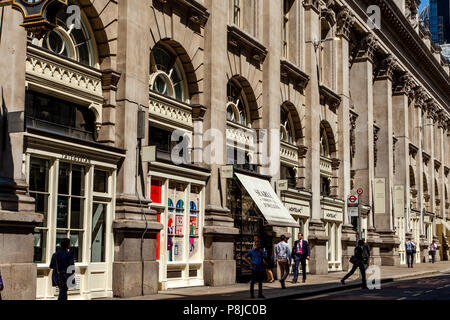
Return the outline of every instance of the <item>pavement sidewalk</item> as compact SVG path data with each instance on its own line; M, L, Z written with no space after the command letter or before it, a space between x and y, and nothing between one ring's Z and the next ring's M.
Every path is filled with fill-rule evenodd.
M342 285L339 281L347 272L336 272L325 275L308 275L306 283L291 284L292 275L286 282L286 289L281 289L280 284L277 280L271 284L264 282L263 293L267 299L273 300L298 298L340 291L359 287L361 283L359 279L359 270L353 276L346 281L346 285ZM133 298L130 300L245 300L249 299L249 283L242 283L224 287L196 287L173 289L162 291L155 295ZM433 264L429 263L416 264L413 269L408 269L406 265L397 267L385 266L380 267L381 279L381 283L390 282L408 278L423 277L445 273L450 273L450 262L446 261ZM257 284L254 289L257 291Z

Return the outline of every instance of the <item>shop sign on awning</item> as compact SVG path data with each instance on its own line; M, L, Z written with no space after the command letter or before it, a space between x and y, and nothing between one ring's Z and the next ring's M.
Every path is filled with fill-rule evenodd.
M238 178L253 200L269 224L273 226L288 227L297 227L300 225L296 222L283 205L273 189L269 181L258 178L248 176L241 174L235 173Z

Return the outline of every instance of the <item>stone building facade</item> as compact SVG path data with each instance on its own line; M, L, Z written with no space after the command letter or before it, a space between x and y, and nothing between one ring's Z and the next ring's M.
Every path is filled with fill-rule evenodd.
M417 262L428 263L428 246L433 239L440 245L439 259L448 259L448 238L450 234L450 87L449 64L418 23L417 2L411 1L231 0L131 0L109 1L71 0L82 9L80 28L73 28L65 11L59 13L58 28L38 41L21 29L21 13L5 8L0 47L2 102L0 117L0 268L5 284L4 299L53 299L56 291L51 285L50 259L61 238L71 238L77 269L77 287L70 291L70 298L129 297L152 294L168 288L205 285L222 286L245 280L248 273L241 256L250 247L253 234L260 234L269 253L282 234L290 234L292 242L300 230L312 246L309 273L320 274L347 269L356 239L357 223L370 246L374 265L405 265L404 241L410 237L418 244ZM269 223L248 192L245 176L270 183L296 224ZM362 218L348 217L347 198L362 188ZM367 18L374 2L380 10L379 29ZM183 163L174 162L174 147L187 142ZM144 147L156 145L156 161L146 161ZM233 178L225 179L221 170L224 164L235 165Z

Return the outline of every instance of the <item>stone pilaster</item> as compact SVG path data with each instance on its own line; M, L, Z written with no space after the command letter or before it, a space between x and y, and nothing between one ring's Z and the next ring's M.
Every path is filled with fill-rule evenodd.
M385 187L386 202L383 204L385 208L381 208L384 213L375 213L375 220L376 232L380 235L382 242L380 252L382 265L398 265L398 247L399 241L395 234L394 227L393 214L394 166L394 151L393 108L392 85L392 79L394 70L397 64L396 60L389 54L385 59L381 61L376 72L376 76L373 89L374 101L374 119L379 127L377 147L378 157L378 161L375 170L375 178L384 178L386 182Z
M357 54L353 62L350 72L350 88L353 102L355 106L355 110L359 116L356 121L356 128L355 159L353 168L355 172L355 188L361 188L365 191L361 198L362 205L369 205L371 208L368 218L368 241L372 251L373 260L375 264L380 264L379 247L381 240L378 235L374 232L373 193L374 192L372 183L375 177L374 123L373 80L373 57L378 44L373 34L367 33L360 42L358 46Z
M156 259L156 234L162 229L162 225L157 222L155 212L149 209L150 200L145 198L145 182L147 177L146 166L136 164L142 162L138 152L139 146L137 131L138 111L144 109L148 106L149 60L141 57L149 57L150 53L149 43L151 43L149 31L150 12L146 3L126 0L119 2L118 38L117 71L122 74L117 86L116 103L116 119L115 140L117 146L127 150L126 156L117 175L116 206L116 214L114 222L115 260L113 266L113 295L119 297L129 297L152 294L158 292L159 268Z
M236 283L236 263L234 259L234 236L240 232L234 226L234 221L226 204L226 180L219 175L220 166L226 163L226 124L227 76L226 72L228 60L227 34L228 10L226 1L209 0L205 5L213 18L208 20L205 29L205 84L204 93L206 109L203 124L204 131L211 129L217 130L213 136L204 137L204 146L214 142L215 158L210 161L211 176L206 187L206 202L204 236L204 277L205 285L214 286L230 285ZM208 159L213 155L204 153L204 159Z
M304 17L305 21L305 72L310 75L310 80L305 91L306 98L305 103L308 107L306 110L305 133L305 143L308 148L308 152L306 156L306 165L311 169L306 182L307 187L312 194L311 206L311 220L309 226L309 233L308 240L311 246L311 259L309 262L309 271L313 274L328 274L328 267L326 245L328 240L322 220L320 186L320 112L318 112L320 105L319 84L316 64L319 52L315 50L313 41L320 39L319 10L312 5L305 5Z
M6 300L32 300L36 298L36 266L33 262L33 231L43 220L43 216L35 212L34 199L28 195L28 188L22 169L24 133L25 78L26 42L26 32L21 26L23 19L21 13L9 7L5 7L2 25L2 45L0 49L1 58L0 63L1 68L0 81L2 99L0 109L0 269L3 278L5 289L1 296Z

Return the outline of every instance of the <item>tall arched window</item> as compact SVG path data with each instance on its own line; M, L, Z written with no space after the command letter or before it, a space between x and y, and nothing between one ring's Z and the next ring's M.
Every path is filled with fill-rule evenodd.
M161 43L155 46L151 51L150 72L151 76L150 83L150 88L159 94L184 102L188 99L186 79L182 66L181 61L171 48Z
M231 79L228 83L227 88L227 95L228 99L227 108L227 120L231 122L237 123L243 126L250 126L250 120L248 114L248 106L246 97L243 89L241 85L235 80Z
M330 145L328 135L325 126L322 124L320 124L320 152L321 156L326 157L330 157L331 153L330 152Z
M294 144L295 142L295 135L293 129L293 125L291 116L289 112L286 108L282 106L281 108L280 117L280 137L281 141L283 141L287 143Z
M56 54L72 59L89 66L95 67L96 63L96 53L95 43L88 23L86 23L83 14L82 15L81 22L71 18L70 14L67 13L65 8L62 8L57 12L56 19L57 28L49 32L40 40L34 38L32 41L33 44L44 48Z

